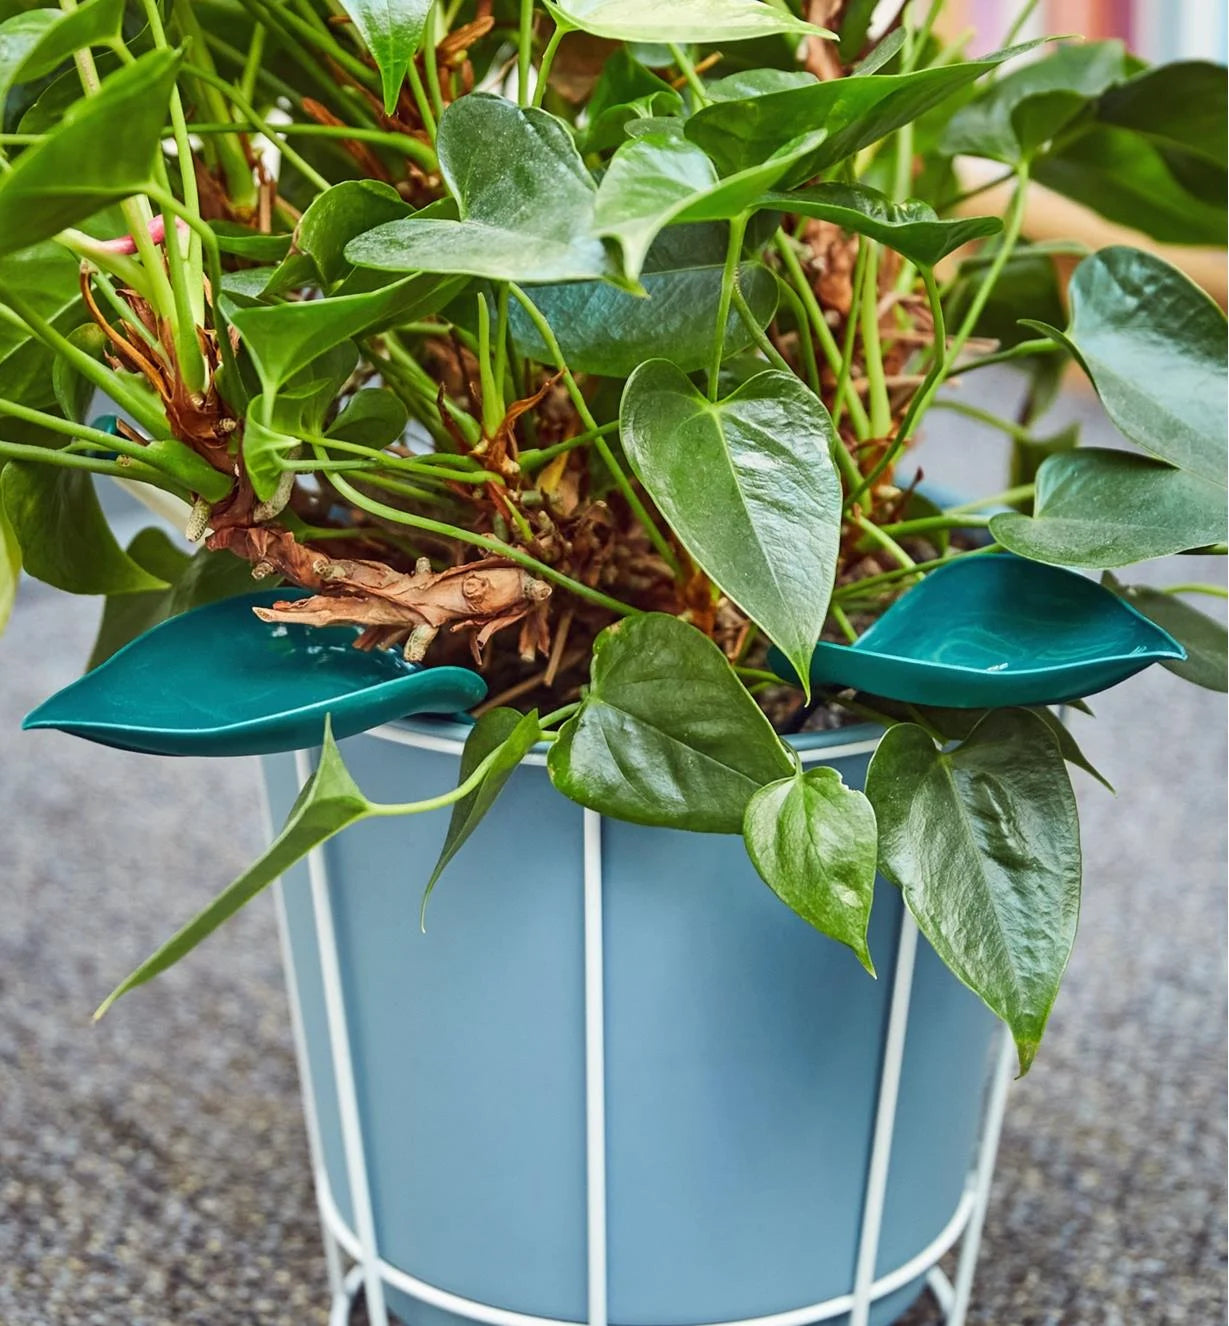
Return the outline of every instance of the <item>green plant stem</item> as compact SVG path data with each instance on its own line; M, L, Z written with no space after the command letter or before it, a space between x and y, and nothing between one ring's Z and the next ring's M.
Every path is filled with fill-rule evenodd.
M19 295L10 288L0 283L0 301L8 306L39 340L135 419L148 432L157 437L169 437L168 423L161 410L152 408L145 397L129 389L120 377L66 338Z
M531 103L536 107L541 106L549 86L549 77L551 68L560 43L566 34L566 30L557 25L552 33L539 64L537 81Z
M927 561L915 563L912 567L898 567L837 588L833 594L833 599L843 602L862 597L869 591L890 585L904 577L920 574L951 562L957 557L967 557L984 555L1002 550L994 543L965 552L954 553Z
M1229 597L1229 590L1225 586L1199 582L1193 582L1164 587L1162 592L1172 595L1184 593L1194 593L1223 598Z
M433 0L428 15L424 43L424 62L428 92L437 123L445 108L439 77L437 45L438 41L439 0Z
M581 702L575 702L564 706L542 717L539 721L540 725L543 729L561 724L569 718L581 708Z
M710 104L710 99L693 63L679 44L667 43L667 47L680 73L686 81L693 94L698 109Z
M246 57L244 61L238 87L241 93L249 102L255 97L257 83L265 48L266 29L261 23L254 24L252 37Z
M850 644L857 643L858 636L847 615L838 603L832 602L829 606L829 612Z
M493 437L503 419L502 392L497 389L495 376L492 365L492 355L490 313L484 293L476 295L477 309L478 347L477 356L480 382L482 427L486 439Z
M519 286L509 282L510 292L530 318L548 348L556 367L562 375L570 398L587 430L593 434L594 445L624 498L654 546L674 575L680 574L679 562L669 543L659 530L613 454L565 360L557 339L547 319Z
M935 210L941 215L983 193L998 187L1014 178L1015 172L1013 168L969 189L943 200L935 206Z
M959 515L942 514L889 523L877 527L881 533L894 537L914 535L937 530L983 528L989 524L990 517L972 514Z
M858 399L851 387L854 342L859 320L856 314L857 301L863 288L866 263L868 259L868 246L859 241L851 279L851 292L854 303L847 317L844 340L840 353L840 361L835 388L833 417L834 425L838 427L848 398ZM857 433L859 440L864 440L869 434L869 420L865 432Z
M270 125L237 89L216 75L197 65L185 64L184 69L195 77L218 90L272 143L276 145L284 157L320 192L328 191L332 184L317 171L292 148L280 132L281 126Z
M955 515L977 511L989 506L1011 506L1019 502L1031 500L1035 495L1035 484L1031 483L1010 488L999 493L945 509L945 515Z
M832 374L839 376L841 368L841 353L820 308L818 301L791 246L791 240L779 230L773 242L809 317L811 324ZM843 397L850 412L851 422L860 441L870 436L869 418L859 397L848 385Z
M434 143L437 133L437 121L425 88L417 70L416 63L412 60L407 69L407 78L415 104L424 128Z
M125 255L111 253L103 247L102 242L74 228L67 228L55 236L55 241L100 271L108 273L152 302L144 271L139 263ZM127 310L124 317L132 317L131 310Z
M495 383L505 406L515 399L515 389L508 370L509 326L509 317L510 295L506 285L501 284L498 291L497 302L493 372Z
M139 481L173 494L190 504L191 497L186 488L170 479L160 471L136 462L123 463L84 456L64 450L9 442L0 440L0 457L9 460L55 465L64 468L76 469L112 477Z
M821 384L814 342L808 317L800 299L790 284L778 276L777 283L779 295L784 297L794 318L800 343L800 353L809 387L817 397L821 395ZM839 413L840 406L838 401L836 409ZM838 416L834 414L834 424Z
M468 778L448 792L421 801L406 803L369 803L369 813L376 816L396 816L428 812L443 808L463 799L479 787L500 755L500 748L495 748L475 768Z
M720 369L724 354L725 339L734 287L737 283L743 241L749 217L745 214L731 220L718 306L713 357L710 363L708 378L708 395L713 402L718 399Z
M961 375L983 368L1041 354L1051 354L1066 353L1065 348L1047 337L1021 342L1014 346L967 362L954 367L953 371Z
M577 596L619 616L634 616L638 610L579 582L530 556L514 546L493 538L397 509L367 497L339 476L333 475L329 481L344 496L357 507L384 519L469 544L505 558L566 589Z
M783 678L770 671L738 665L733 665L733 669L738 676L744 680L761 681L772 684L781 685L788 684Z
M913 558L882 528L862 515L853 516L853 523L865 533L869 538L898 562L901 567L912 570L918 565Z
M1025 442L1033 440L1029 430L1011 421L960 400L945 396L937 398L932 404L932 408L952 411L982 423L995 430L1003 433L1017 441Z
M117 321L121 321L134 332L154 353L160 353L161 348L155 336L133 312L131 308L118 297L110 281L106 279L96 279L100 274L96 271L89 271L90 288L107 304Z
M521 452L518 459L523 473L532 474L560 455L584 445L591 443L600 435L604 436L619 431L619 421L614 421L596 430L587 430L563 441L544 448L532 449Z
M861 297L860 314L861 336L868 384L869 424L872 437L885 439L891 428L891 409L883 364L879 327L878 294L879 247L876 242L864 240L868 251Z
M528 105L530 101L529 85L532 61L535 8L535 0L520 0L518 31L517 71L518 103L523 106Z
M754 343L774 367L784 372L793 374L793 370L757 322L736 281L732 289L732 301L735 309Z
M1037 7L1039 0L1024 0L1001 44L1004 48L1009 47L1013 44Z

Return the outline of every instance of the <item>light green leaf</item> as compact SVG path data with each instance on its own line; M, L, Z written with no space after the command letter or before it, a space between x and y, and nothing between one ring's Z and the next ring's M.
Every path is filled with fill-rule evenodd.
M1229 691L1229 635L1224 624L1199 611L1176 595L1148 587L1123 585L1107 571L1101 578L1103 584L1176 639L1187 650L1186 660L1163 660L1163 666L1182 678L1207 689L1220 692Z
M58 127L40 142L24 151L8 173L0 176L0 254L10 253L52 236L108 205L149 187L180 56L171 50L154 50L105 79L96 95L75 102L65 113Z
M0 500L21 549L23 562L29 574L59 589L78 594L119 594L166 588L166 582L148 573L119 547L103 515L89 472L40 463L9 461L0 474Z
M5 512L4 503L0 500L0 633L2 633L12 613L21 572L21 549L14 529Z
M640 366L626 384L621 407L621 433L625 451L639 479L698 565L782 650L800 677L808 677L810 659L825 621L835 575L840 536L842 491L830 451L837 442L832 423L821 402L793 375L774 370L759 373L724 400L710 403L675 365L658 359Z
M391 115L396 107L402 83L423 39L432 0L341 0L341 6L354 23L380 71L385 113Z
M181 959L263 889L286 872L294 863L345 827L370 815L373 806L356 786L345 767L326 719L319 764L299 795L282 830L265 853L200 912L130 974L108 995L93 1016L98 1020L123 994L162 973Z
M895 203L876 190L860 185L825 183L789 193L768 193L759 205L783 212L817 218L840 226L848 232L866 235L897 251L919 266L932 267L954 250L971 241L998 233L1002 228L1002 220L992 217L940 218L928 204L918 201Z
M16 84L36 80L50 73L79 49L96 46L113 45L120 40L125 0L86 0L70 12L37 8L14 16L0 25L0 105L4 102L8 89Z
M47 241L0 258L0 286L28 302L32 308L60 331L66 331L80 320L81 303L78 260L67 250L52 241ZM51 375L54 358L52 351L30 333L23 323L0 316L0 395L33 408L45 408L55 401Z
M748 854L764 882L798 915L824 933L850 947L870 974L875 974L866 940L876 878L877 838L875 815L864 794L846 787L836 769L820 767L799 773L756 791L748 804L742 829Z
M244 424L242 452L245 471L254 492L261 502L270 502L278 491L282 478L286 472L285 463L299 456L302 440L263 420L264 400L263 394L251 399Z
M740 833L747 802L760 787L792 775L793 762L765 716L738 680L721 650L694 628L674 617L653 613L626 619L603 631L594 644L590 687L577 714L566 723L547 756L551 781L566 796L604 814L637 823L716 833Z
M230 318L252 358L265 391L271 393L324 352L356 337L375 332L396 321L411 321L437 311L455 295L462 283L436 276L412 276L366 293L236 309Z
M777 34L833 36L827 31L807 23L778 7L752 0L628 0L544 0L556 22L568 29L577 29L612 40L642 43L728 43Z
M339 281L350 272L352 265L345 257L345 246L355 237L382 224L411 215L413 210L391 186L376 180L345 180L317 197L304 213L296 229L296 248L313 260L322 278L329 284Z
M880 871L898 885L922 932L948 967L1008 1024L1016 1041L1021 1070L1026 1072L1036 1053L1074 942L1079 913L1081 861L1076 803L1054 734L1040 717L1024 709L990 712L957 749L942 753L923 729L907 722L889 729L871 761L866 790L878 823Z
M527 284L615 276L618 270L592 226L597 189L563 122L547 112L480 92L453 101L440 118L437 147L442 175L459 207L460 221L408 217L383 224L350 241L345 250L345 259L359 266L383 270L457 273Z
M946 130L940 147L945 155L976 155L1012 164L1027 160L1094 102L1102 92L1127 78L1126 50L1120 40L1063 44L1049 54L1012 72L990 85L984 93L956 112Z
M441 851L424 893L421 910L424 918L429 898L444 870L493 805L510 776L542 734L537 712L524 714L509 708L496 708L483 715L467 737L460 764L458 786L469 779L485 759L498 752L478 786L468 795L453 805L450 821Z
M1201 547L1224 540L1226 528L1226 489L1222 485L1148 458L1121 451L1083 448L1049 457L1038 470L1033 516L1003 512L990 518L990 535L1006 549L1037 561L1102 570Z
M587 105L588 124L584 132L583 147L586 153L606 151L624 142L626 125L637 119L678 115L683 109L683 97L665 81L632 57L625 47L619 46L605 62Z
M641 278L645 296L636 296L605 281L576 282L535 287L532 299L556 333L567 364L574 370L624 379L647 358L666 358L688 373L710 363L715 340L728 228L719 224L673 226L663 231L648 253ZM775 277L760 263L744 263L739 270L740 288L761 330L775 313L777 294ZM518 303L510 309L510 326L518 352L543 363L553 363L550 352ZM723 346L730 355L749 348L753 340L736 310L730 309Z
M802 135L825 130L824 142L792 169L788 183L805 181L925 114L1007 59L1030 48L1031 44L994 53L978 61L947 65L896 75L875 75L818 82L770 94L715 104L701 109L687 122L686 135L703 148L724 176L757 164Z
M39 8L15 13L0 23L0 109L2 109L9 89L20 80L22 69L27 59L37 48L41 42L64 18L63 12L55 9Z
M97 390L93 383L84 377L71 362L57 355L53 360L51 368L52 387L60 410L64 417L80 423L86 423ZM99 362L103 362L107 341L100 327L91 320L80 325L67 334L70 343Z

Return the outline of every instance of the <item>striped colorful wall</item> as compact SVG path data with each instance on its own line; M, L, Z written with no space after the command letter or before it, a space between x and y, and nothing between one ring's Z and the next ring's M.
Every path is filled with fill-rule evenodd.
M1076 33L1092 39L1122 37L1132 50L1153 63L1188 58L1225 61L1229 52L1229 9L1224 0L1042 0L1021 36ZM946 0L941 21L942 30L950 36L970 28L976 33L970 47L971 54L987 51L999 45L1019 6L1012 0Z

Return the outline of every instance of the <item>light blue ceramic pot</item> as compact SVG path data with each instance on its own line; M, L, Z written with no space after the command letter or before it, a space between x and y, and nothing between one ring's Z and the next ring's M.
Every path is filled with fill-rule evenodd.
M685 834L601 820L600 841L608 1315L611 1326L680 1326L766 1317L847 1295L854 1279L902 906L896 889L879 882L869 940L882 980L870 980L851 953L801 922L759 881L737 837ZM580 1323L588 1320L584 811L555 792L541 763L521 767L435 891L426 935L418 930L418 904L446 827L446 814L363 823L327 845L321 858L334 924L376 1245L383 1262L448 1294L514 1312ZM907 1282L876 1299L869 1322L887 1326L914 1301L966 1195L996 1023L923 942L919 945L875 1274L882 1278L925 1253ZM345 1156L308 869L300 864L283 882L289 940L302 1017L326 1202L350 1231L358 1230ZM342 742L347 767L372 799L408 802L455 786L462 726L410 722ZM876 731L862 728L798 739L806 760L833 764L850 786L862 786ZM409 1326L458 1326L462 1319L390 1286L387 1305ZM273 817L280 823L298 790L294 756L265 758Z

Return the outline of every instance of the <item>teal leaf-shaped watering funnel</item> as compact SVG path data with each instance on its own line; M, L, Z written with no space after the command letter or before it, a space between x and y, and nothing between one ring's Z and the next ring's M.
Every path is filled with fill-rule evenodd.
M302 595L284 588L234 597L190 611L151 628L95 669L52 696L24 719L23 728L55 728L113 747L157 754L219 756L266 754L320 745L326 715L331 715L333 734L340 739L408 714L454 714L471 708L485 697L487 686L478 674L466 668L410 665L392 650L361 651L352 646L357 632L347 627L270 626L257 619L251 609Z
M1184 648L1167 633L1097 583L1073 572L1007 554L966 555L934 571L899 598L853 646L821 642L812 657L810 673L812 685L848 687L907 703L954 708L986 708L1054 704L1094 694L1118 683L1154 662L1185 658ZM796 679L788 663L774 648L769 665L783 678Z

